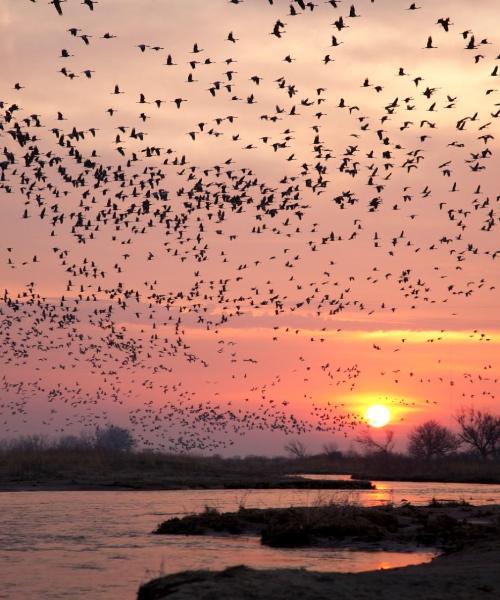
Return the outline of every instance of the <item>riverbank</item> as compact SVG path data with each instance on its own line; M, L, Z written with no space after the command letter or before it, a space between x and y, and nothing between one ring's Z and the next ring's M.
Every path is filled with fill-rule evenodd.
M497 538L479 542L452 554L440 556L426 564L387 570L381 570L354 574L344 573L316 573L303 570L255 570L242 566L234 567L217 572L200 571L179 573L154 580L141 587L137 595L138 600L186 600L194 598L198 600L270 600L288 600L296 598L303 600L374 600L429 600L492 600L500 597L500 540Z
M374 485L370 481L345 479L335 480L309 479L298 477L288 477L280 479L229 478L169 477L144 480L129 478L120 478L101 481L97 477L93 480L38 480L0 481L0 492L33 491L159 491L194 490L310 490L367 490L374 489Z
M308 508L245 510L223 514L210 510L180 519L171 519L161 524L156 533L193 535L227 532L261 534L261 543L279 546L323 546L345 547L355 550L411 549L416 544L433 545L443 553L429 563L401 568L360 573L319 573L290 569L257 570L239 566L215 572L201 571L180 573L156 579L142 586L138 593L138 600L183 600L189 598L231 600L288 600L295 597L304 600L373 600L419 600L423 598L435 600L467 600L500 598L500 506L476 507L460 502L445 503L433 502L425 507L403 506L395 508L390 506L365 508L354 506L331 505Z
M235 489L243 487L250 489L266 489L265 483L303 474L316 474L322 479L335 474L354 474L351 478L369 481L422 481L468 483L500 483L500 461L482 461L468 457L450 457L439 461L421 462L399 454L360 456L347 456L340 453L293 457L274 457L256 456L225 458L218 456L171 454L142 450L130 452L113 452L95 447L84 448L34 447L0 447L0 490L9 491L33 489L87 491L112 489L117 490ZM331 486L320 489L336 489Z

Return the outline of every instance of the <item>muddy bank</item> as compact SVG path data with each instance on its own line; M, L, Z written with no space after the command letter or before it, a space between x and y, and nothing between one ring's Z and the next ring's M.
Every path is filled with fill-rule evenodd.
M190 599L205 600L292 600L298 598L305 600L487 600L500 598L500 542L498 538L477 543L461 551L436 558L430 563L396 569L375 571L355 574L333 573L317 573L300 570L274 570L258 571L242 566L230 568L220 572L185 572L153 580L140 588L137 600L186 600Z
M100 491L111 490L115 491L124 490L158 491L165 490L190 490L211 489L215 490L228 489L240 489L269 490L274 489L347 490L365 490L374 489L374 485L370 482L365 480L335 480L307 479L299 477L291 477L270 479L207 477L169 477L144 480L137 478L100 479L96 477L92 480L80 479L68 479L52 480L40 479L28 481L24 480L0 481L0 491Z

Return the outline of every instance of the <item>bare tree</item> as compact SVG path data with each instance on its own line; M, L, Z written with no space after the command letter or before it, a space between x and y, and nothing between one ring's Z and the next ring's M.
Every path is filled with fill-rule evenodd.
M70 434L60 437L57 443L57 447L61 449L70 450L87 450L92 449L95 443L95 440L93 436L86 432L82 432L78 435L74 435Z
M38 453L44 450L49 446L49 442L46 436L39 434L33 434L31 435L24 436L12 442L12 447L19 450L28 451L34 453Z
M456 418L456 420L460 428L458 435L463 442L476 451L485 459L495 455L500 449L500 417L488 412L482 411L471 407L461 409Z
M384 430L384 439L380 441L374 439L370 431L366 430L354 440L364 449L367 454L382 454L386 455L393 452L395 443L394 438L394 432L391 430Z
M408 451L410 455L416 458L427 460L427 461L445 456L457 450L461 443L461 439L450 430L434 420L430 420L412 429L409 435Z
M334 458L339 456L341 454L336 443L334 442L328 442L323 445L323 454L330 458Z
M297 458L303 458L307 455L306 447L300 440L296 439L287 443L284 447L285 451L291 455Z

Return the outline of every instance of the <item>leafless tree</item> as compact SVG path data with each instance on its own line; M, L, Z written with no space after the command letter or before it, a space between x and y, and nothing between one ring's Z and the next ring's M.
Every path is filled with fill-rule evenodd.
M57 443L57 447L61 449L72 450L86 450L90 449L95 445L95 441L94 436L86 432L82 432L78 435L74 435L70 434L62 436Z
M410 455L416 458L427 460L427 461L445 456L457 450L461 443L461 439L450 430L434 420L430 420L412 429L409 435L408 451Z
M306 447L300 440L296 439L287 443L284 447L285 451L291 455L297 458L303 458L307 455Z
M479 453L484 460L495 455L500 449L500 417L496 416L491 413L470 407L461 409L456 418L456 420L460 428L458 435L464 443Z
M328 442L323 445L323 454L330 458L335 458L333 457L339 456L340 452L339 452L337 444L334 442Z
M368 429L360 435L355 440L364 450L368 454L382 454L387 455L393 452L395 443L393 430L384 430L384 439L380 441L373 438L372 434Z
M31 435L24 436L12 442L12 447L19 450L26 451L34 453L38 453L44 450L49 446L49 442L46 436L39 434L33 434Z

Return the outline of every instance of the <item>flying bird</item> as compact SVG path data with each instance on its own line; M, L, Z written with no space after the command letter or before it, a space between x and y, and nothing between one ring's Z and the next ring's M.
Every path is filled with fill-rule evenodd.
M54 5L54 7L58 13L58 14L62 16L63 15L62 6L61 6L63 2L66 2L66 0L50 0L50 4Z

